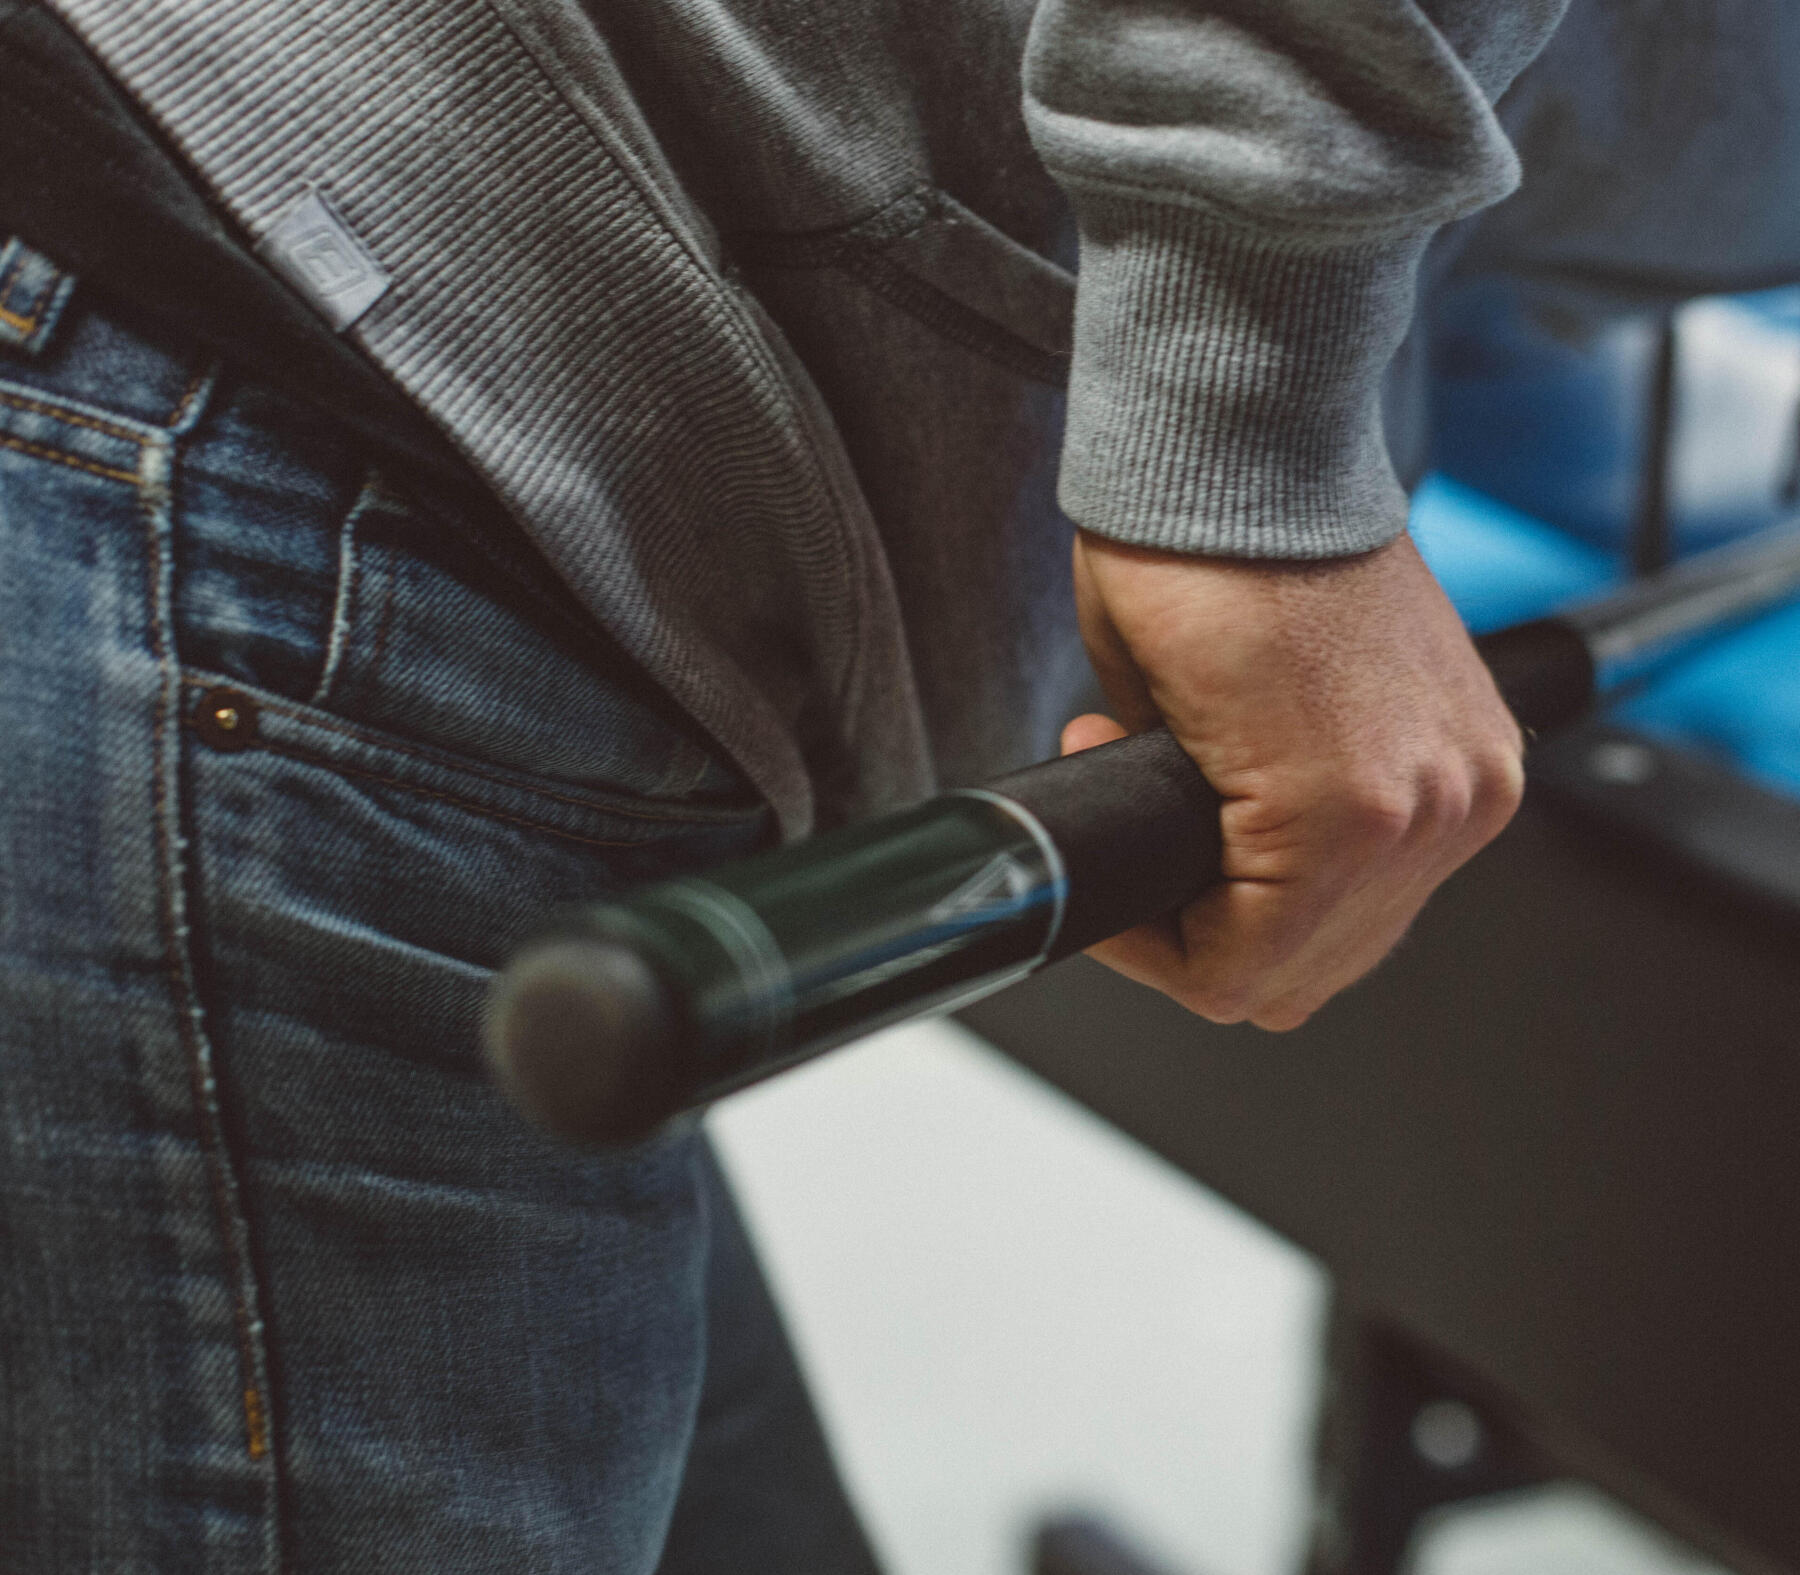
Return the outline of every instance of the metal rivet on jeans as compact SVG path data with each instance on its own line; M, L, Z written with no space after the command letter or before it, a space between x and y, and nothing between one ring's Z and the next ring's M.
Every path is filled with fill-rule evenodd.
M215 749L228 752L249 748L258 741L258 707L251 697L228 687L219 686L204 691L192 717L194 729L205 742Z

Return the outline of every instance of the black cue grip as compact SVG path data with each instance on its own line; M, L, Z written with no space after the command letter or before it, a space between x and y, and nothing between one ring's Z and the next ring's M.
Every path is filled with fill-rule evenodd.
M974 794L954 794L714 871L565 915L520 953L493 994L489 1041L497 1073L519 1104L560 1135L579 1141L631 1141L674 1114L882 1024L966 997L967 987L999 985L1039 960L1056 960L1186 904L1221 877L1220 798L1169 733L1159 728L1015 773ZM1503 695L1527 733L1550 731L1578 718L1595 696L1595 666L1585 640L1572 625L1546 618L1477 641ZM1061 924L1051 918L1061 889Z
M1159 727L1080 754L1036 765L994 782L991 789L1027 807L1046 829L1062 856L1070 890L1065 918L1046 960L1064 958L1159 914L1178 909L1220 878L1222 849L1218 795L1168 731ZM1499 630L1475 642L1508 706L1528 736L1556 731L1578 719L1593 703L1597 674L1587 641L1574 627L1556 618L1545 618Z
M992 790L1029 810L1046 830L1061 856L1069 890L1063 920L1046 960L1064 958L1152 917L1176 909L1221 877L1220 798L1166 728L1157 728L1079 753L1030 767L992 783Z

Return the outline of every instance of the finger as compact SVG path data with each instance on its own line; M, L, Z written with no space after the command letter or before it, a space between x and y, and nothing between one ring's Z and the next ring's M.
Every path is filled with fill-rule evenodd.
M1175 917L1167 916L1138 926L1088 948L1085 954L1134 982L1148 986L1181 1001L1181 996L1170 988L1170 981L1179 976L1187 958Z
M1371 880L1334 905L1296 948L1274 965L1258 968L1254 956L1240 957L1196 939L1189 943L1190 967L1203 976L1209 962L1219 976L1212 986L1221 996L1243 990L1239 1001L1245 1017L1259 1026L1277 1030L1296 1026L1333 996L1374 970L1403 938L1438 882L1439 870L1434 863L1422 865L1395 884Z
M1126 729L1113 719L1098 713L1086 713L1075 718L1065 725L1061 735L1061 754L1066 755L1081 751L1128 736Z
M1265 998L1255 1004L1247 1017L1258 1027L1279 1032L1299 1026L1340 992L1367 976L1384 962L1405 939L1418 908L1412 904L1358 927L1353 936L1311 958L1287 976L1295 986L1283 992L1280 979L1267 980Z
M1248 1020L1262 1024L1275 1002L1304 1015L1375 966L1404 931L1437 882L1436 862L1411 848L1394 848L1382 859L1347 858L1332 838L1324 845L1288 850L1288 858L1301 872L1279 878L1230 879L1183 910L1179 918L1179 975L1163 987L1190 1008L1216 1021Z
M1282 878L1238 878L1221 883L1169 920L1139 928L1091 949L1089 954L1130 978L1159 989L1196 1013L1220 1024L1247 1021L1275 1031L1297 1026L1329 998L1376 967L1403 935L1447 869L1429 847L1410 842L1379 860L1346 857L1340 838L1328 835L1320 846L1285 851L1304 873Z

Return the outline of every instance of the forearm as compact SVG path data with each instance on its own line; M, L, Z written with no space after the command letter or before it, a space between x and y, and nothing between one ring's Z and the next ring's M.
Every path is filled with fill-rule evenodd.
M1027 114L1039 152L1070 195L1082 232L1082 268L1061 498L1075 521L1096 534L1152 548L1245 557L1329 557L1370 549L1404 527L1404 499L1388 465L1379 422L1379 381L1411 318L1416 262L1435 228L1504 196L1517 180L1516 161L1490 105L1553 31L1564 0L1478 0L1418 5L1396 0L1046 0L1035 22L1026 68Z

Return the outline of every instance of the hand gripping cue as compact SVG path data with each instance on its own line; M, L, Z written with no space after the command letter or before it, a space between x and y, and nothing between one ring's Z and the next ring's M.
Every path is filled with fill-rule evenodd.
M632 1141L678 1113L900 1019L956 1007L1145 920L1180 907L1220 878L1219 798L1167 731L1157 729L1044 764L695 876L652 885L619 902L588 905L558 916L521 948L492 991L487 1040L498 1078L517 1103L551 1131L576 1142ZM1700 556L1605 599L1484 637L1476 644L1527 736L1564 727L1593 704L1600 666L1759 609L1800 588L1800 527L1789 527Z

